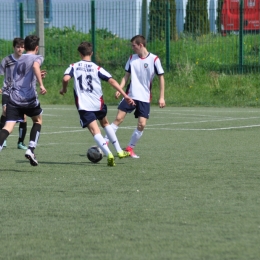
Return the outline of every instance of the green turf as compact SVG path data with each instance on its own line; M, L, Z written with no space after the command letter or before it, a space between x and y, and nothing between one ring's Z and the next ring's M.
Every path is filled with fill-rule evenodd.
M17 127L7 141L8 147L0 153L0 229L0 259L50 260L69 259L121 260L128 259L148 260L169 259L220 260L229 259L239 260L260 259L260 206L259 191L260 187L259 132L259 109L245 108L170 108L160 109L152 106L151 115L143 136L135 149L140 159L116 159L116 167L106 167L106 157L99 164L91 164L86 157L86 149L95 143L87 131L80 128L77 112L74 106L44 106L43 127L36 153L39 163L39 167L32 167L24 157L24 151L16 150ZM126 146L131 134L136 125L133 115L128 115L122 127L117 134L122 147ZM116 107L109 107L108 119L112 122L116 112Z

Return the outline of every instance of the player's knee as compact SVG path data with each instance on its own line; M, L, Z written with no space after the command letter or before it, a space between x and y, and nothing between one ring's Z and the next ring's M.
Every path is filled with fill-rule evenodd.
M119 125L123 122L124 118L125 117L118 117L118 115L114 121L114 124L118 126Z
M138 122L138 123L137 127L138 131L143 131L146 125L146 122Z
M32 117L32 119L33 123L42 125L42 118L40 117Z

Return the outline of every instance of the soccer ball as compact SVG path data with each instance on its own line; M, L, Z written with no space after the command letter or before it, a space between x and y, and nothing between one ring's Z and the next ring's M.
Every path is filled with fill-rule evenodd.
M101 149L97 146L94 146L90 147L87 151L87 157L91 162L96 163L102 160L104 154L103 153Z

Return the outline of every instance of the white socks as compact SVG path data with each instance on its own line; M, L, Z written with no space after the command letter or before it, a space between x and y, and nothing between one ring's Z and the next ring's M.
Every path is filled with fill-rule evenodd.
M101 134L96 134L94 137L94 139L97 144L101 149L106 156L108 156L109 153L111 153L110 149L109 149L105 140Z
M135 129L131 137L130 141L128 145L129 146L133 148L134 148L136 144L139 140L141 137L143 133L143 131L139 131L136 129Z
M110 125L114 131L115 134L118 129L118 126L113 123L111 124ZM107 132L104 138L108 144L110 141L108 137Z
M106 135L109 140L113 145L117 152L121 152L122 150L119 143L116 135L115 132L117 129L118 128L115 124L116 130L110 125L109 125L104 128L104 129L106 133ZM104 139L106 140L105 137Z

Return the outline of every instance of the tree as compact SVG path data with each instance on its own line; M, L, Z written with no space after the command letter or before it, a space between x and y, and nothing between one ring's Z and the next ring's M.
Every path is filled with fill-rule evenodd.
M186 15L184 29L185 32L199 34L207 34L210 32L210 28L208 16L207 4L207 0L188 0L186 10Z
M223 0L218 0L217 5L217 18L216 20L217 30L220 34L221 30L221 15L223 3Z
M149 21L150 27L149 36L149 40L159 39L160 40L165 40L166 31L167 11L167 2L169 3L170 9L169 11L170 15L170 39L173 40L177 40L176 18L176 5L175 0L151 0L149 8Z

